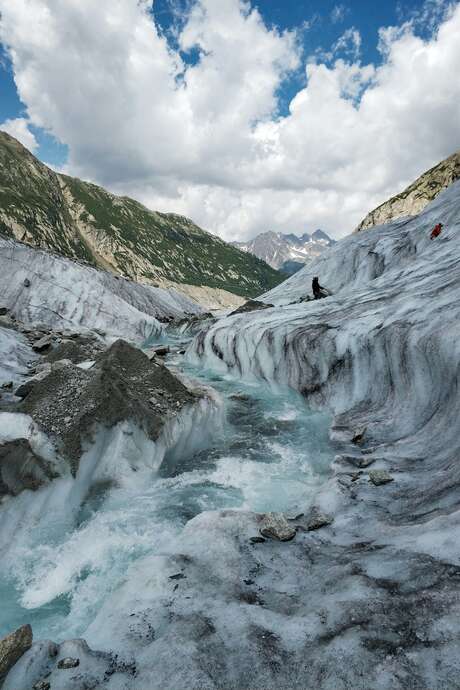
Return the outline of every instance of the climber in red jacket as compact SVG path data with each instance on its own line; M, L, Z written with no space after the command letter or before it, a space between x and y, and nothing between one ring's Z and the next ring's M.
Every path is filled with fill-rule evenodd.
M431 240L434 239L440 235L443 227L442 223L439 223L432 229L430 237Z

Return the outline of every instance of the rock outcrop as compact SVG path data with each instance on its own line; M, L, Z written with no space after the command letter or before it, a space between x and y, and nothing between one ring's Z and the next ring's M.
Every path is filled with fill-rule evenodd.
M377 225L386 224L402 217L413 216L418 214L445 189L460 178L460 150L449 157L423 174L403 191L382 204L368 214L354 232L359 232Z
M32 646L32 630L30 625L25 625L0 640L0 685L10 670L23 655Z

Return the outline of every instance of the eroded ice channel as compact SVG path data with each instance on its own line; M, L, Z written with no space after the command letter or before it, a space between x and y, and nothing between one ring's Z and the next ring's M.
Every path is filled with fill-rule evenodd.
M169 363L218 391L224 400L225 419L222 428L213 429L211 448L190 455L185 452L165 459L158 473L140 474L136 481L116 488L103 484L86 498L70 523L59 509L59 495L55 491L50 499L40 490L23 498L34 502L34 510L28 512L27 523L17 528L15 512L21 510L21 495L0 510L0 548L3 541L0 583L0 637L27 621L32 624L35 638L62 639L86 635L88 626L120 584L130 578L130 568L141 559L156 554L175 552L175 544L186 522L205 510L240 509L264 512L305 510L328 475L332 452L328 439L329 418L326 414L310 411L298 393L271 389L259 384L246 384L231 377L193 368L171 355ZM14 528L14 538L4 533Z

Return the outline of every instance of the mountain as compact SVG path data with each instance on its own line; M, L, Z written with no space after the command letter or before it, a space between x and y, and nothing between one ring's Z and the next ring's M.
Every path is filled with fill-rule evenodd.
M85 261L92 265L133 280L163 287L175 287L199 299L201 286L207 295L211 287L223 303L233 301L224 291L244 297L251 297L282 282L283 276L260 260L241 251L200 228L187 218L176 214L153 212L133 199L113 195L101 187L53 171L43 164L16 140L7 134L0 132L0 233L37 247L49 249L69 258Z
M384 224L405 216L414 216L418 214L445 189L460 178L460 150L423 174L403 191L388 200L369 213L354 231L358 232L374 226Z
M249 242L234 242L233 245L246 252L253 254L274 268L289 274L293 273L336 242L325 233L318 229L311 235L306 233L299 237L294 234L283 234L270 231L262 233Z

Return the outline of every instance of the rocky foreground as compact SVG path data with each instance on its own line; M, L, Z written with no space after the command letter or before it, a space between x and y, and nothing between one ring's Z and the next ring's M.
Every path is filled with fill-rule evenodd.
M329 410L333 417L330 435L337 452L329 478L314 498L287 514L240 511L203 512L188 522L173 546L135 561L121 586L107 595L81 640L32 642L28 628L0 642L0 671L8 673L2 690L69 688L235 690L455 690L460 688L460 554L459 543L460 437L458 433L460 338L460 185L452 185L418 216L349 237L281 286L258 299L263 302L216 321L207 316L177 326L184 331L200 329L186 353L188 361L247 380L266 380L275 388L286 385L301 392L311 406ZM22 440L22 448L45 460L60 477L31 477L41 485L35 492L53 491L59 482L69 482L64 502L71 510L95 482L133 482L146 462L154 470L168 445L180 445L179 456L216 423L218 403L201 391L186 390L154 361L123 342L71 359L54 341L32 366L49 372L21 400L5 400L12 421L4 446ZM23 371L35 341L18 332L18 346L12 349L10 332L5 347L10 352L13 389L26 384ZM49 415L51 400L69 390L83 390L90 409L73 406L74 392L69 396L67 416L57 408ZM315 275L334 295L317 301L303 301ZM2 474L5 507L21 500L20 486ZM445 224L441 237L430 241L430 230L439 220ZM112 394L122 412L120 418L111 405ZM30 518L25 504L23 522Z

